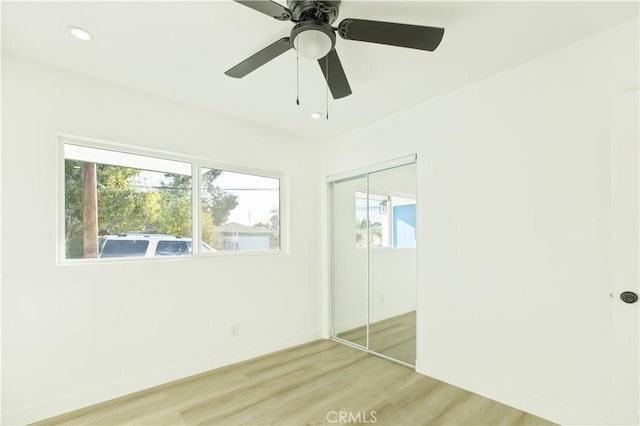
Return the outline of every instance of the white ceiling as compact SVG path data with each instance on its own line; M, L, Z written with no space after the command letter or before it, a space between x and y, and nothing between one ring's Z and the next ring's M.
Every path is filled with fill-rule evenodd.
M3 51L140 91L188 104L295 135L302 140L324 140L542 55L638 16L638 2L492 2L370 1L344 0L337 23L348 17L445 27L443 42L434 53L338 39L337 48L353 91L351 96L329 103L329 120L308 118L311 112L325 110L326 86L316 61L300 62L301 107L296 106L296 54L291 50L243 79L233 79L223 75L224 71L278 38L288 35L292 24L275 20L229 0L200 2L2 2L2 45ZM88 43L76 40L65 29L72 24L89 30L96 38Z

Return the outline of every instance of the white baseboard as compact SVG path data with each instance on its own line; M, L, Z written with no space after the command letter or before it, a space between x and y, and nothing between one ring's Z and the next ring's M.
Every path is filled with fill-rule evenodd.
M455 369L429 362L422 361L418 359L416 363L416 372L442 381L518 409L559 424L566 425L611 425L611 422L582 411L560 406L553 402L545 400L535 396L525 394L508 386L490 381L483 378L471 376Z
M79 391L46 401L41 402L2 413L1 425L22 425L45 419L146 389L221 367L297 345L305 343L321 338L321 332L317 330L279 340L223 353L214 357L195 361L154 371L138 376Z

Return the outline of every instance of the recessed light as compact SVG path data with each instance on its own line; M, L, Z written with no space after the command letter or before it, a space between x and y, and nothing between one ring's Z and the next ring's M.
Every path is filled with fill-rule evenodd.
M92 39L92 35L87 31L81 28L73 26L68 27L68 29L71 34L78 39L85 41L91 40Z
M322 114L318 112L315 112L310 114L310 117L314 119L318 119L323 116L322 115Z

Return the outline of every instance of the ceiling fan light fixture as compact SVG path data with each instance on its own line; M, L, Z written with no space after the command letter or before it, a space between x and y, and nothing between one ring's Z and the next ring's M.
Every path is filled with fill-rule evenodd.
M333 46L332 40L330 38L326 33L318 30L308 30L301 33L297 36L295 46L300 55L308 59L317 60L326 56Z
M291 32L290 38L292 47L303 57L308 59L317 60L324 57L334 48L336 39L333 30L330 25L321 22L313 21L307 21L296 24Z
M310 114L310 117L313 119L318 119L323 116L322 115L322 114L318 112L314 112Z
M75 37L80 40L87 41L91 40L92 38L92 34L87 31L79 27L72 26L68 26L68 31Z

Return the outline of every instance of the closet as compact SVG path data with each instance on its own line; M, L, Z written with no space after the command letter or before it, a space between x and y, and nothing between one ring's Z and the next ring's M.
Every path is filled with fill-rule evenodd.
M358 170L329 177L331 233L331 253L332 313L331 334L334 339L409 366L415 366L416 344L416 155L404 157Z

